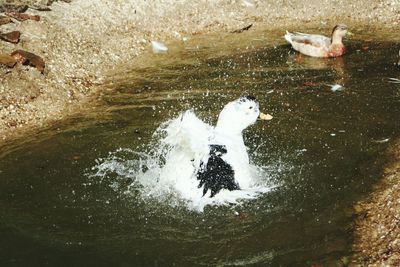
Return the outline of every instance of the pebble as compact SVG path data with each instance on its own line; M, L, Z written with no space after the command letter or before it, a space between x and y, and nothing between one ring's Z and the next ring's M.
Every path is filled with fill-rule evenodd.
M31 20L38 21L40 20L40 16L38 15L31 15L23 13L15 12L7 12L4 14L15 19L19 21Z
M0 38L1 40L16 44L20 41L20 37L21 33L18 31L11 31L13 32L4 33L0 33Z
M17 60L13 57L9 55L5 54L0 54L0 65L2 65L6 66L10 68L14 67L17 62Z
M0 13L7 12L24 12L28 9L28 5L24 4L1 4L0 7Z
M17 50L13 52L12 51L11 56L14 57L20 64L25 65L27 65L35 67L42 73L44 73L45 66L45 62L44 61L41 57L34 54L33 53L22 50Z
M3 16L0 16L0 25L4 25L7 24L12 23L12 22L11 18Z

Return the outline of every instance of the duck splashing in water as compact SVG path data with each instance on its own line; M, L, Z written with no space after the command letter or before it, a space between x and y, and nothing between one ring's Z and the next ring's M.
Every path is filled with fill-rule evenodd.
M160 127L165 136L162 140L163 144L169 147L168 152L165 156L165 164L161 169L159 180L161 184L173 186L183 199L192 200L203 199L206 203L220 200L224 202L234 202L238 198L248 198L251 191L254 195L254 184L252 171L247 151L242 134L245 129L255 123L260 116L266 120L272 119L272 116L260 113L259 104L253 96L245 96L226 104L220 113L215 128L201 121L191 109L181 114L176 118L166 123Z

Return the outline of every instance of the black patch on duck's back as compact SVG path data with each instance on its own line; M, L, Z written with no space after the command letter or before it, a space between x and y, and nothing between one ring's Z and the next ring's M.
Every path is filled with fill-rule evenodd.
M206 191L211 190L211 197L215 196L221 189L227 189L231 191L240 189L239 185L235 182L234 175L234 171L230 165L222 159L222 156L227 153L226 147L223 145L210 145L210 157L209 157L206 165L202 162L200 166L200 170L197 172L196 177L200 182L198 187L201 188L203 185L203 196L208 192Z

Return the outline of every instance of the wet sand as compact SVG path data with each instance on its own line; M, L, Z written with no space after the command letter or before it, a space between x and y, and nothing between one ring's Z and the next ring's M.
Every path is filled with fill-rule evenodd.
M146 61L145 52L150 50L150 42L154 40L167 43L184 41L194 35L220 32L226 33L253 24L253 29L287 28L300 30L314 27L329 28L339 22L367 30L375 29L392 31L400 26L400 1L390 0L365 2L360 0L348 1L343 0L333 1L306 1L278 1L266 0L196 1L184 0L170 1L156 0L152 1L114 0L76 0L72 1L56 1L49 6L52 11L41 11L30 8L24 13L41 16L39 21L29 20L1 25L0 32L21 31L20 43L16 44L0 41L0 52L7 55L19 48L34 53L44 59L46 66L43 74L35 68L18 64L13 68L0 66L0 135L3 142L9 142L18 136L35 135L37 130L78 112L86 112L96 104L96 96L101 93L105 81L111 79L110 73L127 65L134 59ZM400 190L398 182L400 157L396 154L396 159L388 168L381 184L371 198L355 207L361 216L357 221L355 234L356 240L353 265L362 265L386 263L398 263L400 250L396 240L400 235L398 222L399 214ZM46 5L53 1L30 0L20 1L0 1L0 7L4 7L7 3Z

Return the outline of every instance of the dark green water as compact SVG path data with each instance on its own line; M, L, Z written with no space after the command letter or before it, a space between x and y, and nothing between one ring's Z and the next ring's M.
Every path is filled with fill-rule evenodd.
M209 43L178 45L169 54L149 56L150 62L116 76L103 96L101 106L92 113L69 119L30 138L2 147L0 157L0 266L309 266L313 264L338 264L342 258L351 255L353 203L369 192L387 160L385 150L400 133L400 85L387 82L389 77L399 78L399 69L395 66L398 44L369 42L366 50L361 49L362 42L350 41L349 52L345 57L330 60L299 57L285 45L273 46L282 43L281 37L273 35L266 41L253 38L249 47L229 43L229 52L219 53L223 47ZM205 121L213 123L224 104L240 96L249 94L257 96L262 110L275 115L271 122L259 122L246 131L245 136L252 162L259 166L268 166L272 178L281 187L254 200L230 207L207 207L202 214L188 210L184 205L174 206L155 200L144 201L139 194L125 192L129 186L115 173L98 180L89 177L99 160L121 148L142 152L152 143L152 133L162 122L191 107ZM332 92L328 84L344 84L344 91ZM122 164L136 156L130 153L121 156Z

